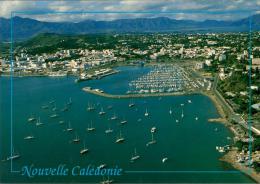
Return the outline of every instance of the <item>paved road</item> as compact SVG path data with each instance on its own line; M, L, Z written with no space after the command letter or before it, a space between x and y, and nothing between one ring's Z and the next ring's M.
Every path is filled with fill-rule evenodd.
M214 79L213 86L213 88L212 88L215 95L221 103L223 107L225 112L229 115L229 119L234 121L238 123L242 126L250 131L254 132L255 134L260 135L260 130L259 130L252 126L249 126L247 122L243 119L241 115L235 113L232 108L226 101L223 97L218 91L217 88L218 76L216 75Z

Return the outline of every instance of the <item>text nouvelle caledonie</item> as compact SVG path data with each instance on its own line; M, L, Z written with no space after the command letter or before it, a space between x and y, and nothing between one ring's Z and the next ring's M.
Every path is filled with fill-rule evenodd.
M24 166L23 165L21 174L30 178L37 176L85 176L118 176L122 175L122 168L120 168L117 166L116 166L113 168L101 168L90 165L86 166L88 167L75 166L71 168L66 167L66 164L61 164L56 167L50 168L42 168L34 167L33 165L29 166Z

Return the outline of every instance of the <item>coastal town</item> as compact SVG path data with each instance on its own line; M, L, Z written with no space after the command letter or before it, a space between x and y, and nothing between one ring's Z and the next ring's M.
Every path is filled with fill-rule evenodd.
M256 173L254 177L259 178L260 166L260 63L260 32L253 32L250 41L247 33L221 33L181 34L167 33L161 34L157 33L143 34L119 34L80 36L75 37L53 34L42 34L32 38L28 41L15 43L13 55L11 59L7 49L0 57L0 75L5 76L12 75L16 77L29 76L42 76L55 77L76 76L75 82L98 79L121 72L114 67L128 65L136 65L142 67L149 66L153 68L149 73L129 82L129 89L125 94L149 94L183 92L200 92L210 97L216 105L224 123L234 133L234 145L226 147L218 147L217 151L232 153L232 159L222 159L228 161L232 160L233 167L253 168ZM52 43L44 41L51 36L56 41ZM75 43L69 48L68 46L71 42ZM95 37L95 39L88 38Z

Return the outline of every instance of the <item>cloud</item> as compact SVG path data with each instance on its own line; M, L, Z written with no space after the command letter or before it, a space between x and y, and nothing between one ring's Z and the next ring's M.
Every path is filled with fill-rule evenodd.
M0 16L2 17L6 17L6 18L10 17L11 13L11 12L16 11L21 11L27 9L32 9L36 7L36 3L33 1L18 1L20 0L15 1L3 0L5 1L0 1L0 9L1 7Z
M78 22L86 19L105 20L109 20L127 18L147 17L166 16L171 18L182 19L202 20L209 19L227 20L232 19L238 19L246 17L259 11L260 7L260 0L186 0L114 0L101 0L93 1L83 0L79 1L73 0L41 1L42 0L34 1L10 1L6 0L0 2L1 9L0 16L8 17L11 11L36 11L40 13L33 16L24 14L23 17L28 17L35 18L39 20L50 21L69 21ZM70 14L54 14L54 12L70 12L75 11L81 12L88 11L105 11L110 13L100 13L92 14L88 13ZM145 12L144 14L137 13L121 14L111 13L117 11L124 12ZM161 12L165 14L155 14ZM155 12L150 14L148 12Z

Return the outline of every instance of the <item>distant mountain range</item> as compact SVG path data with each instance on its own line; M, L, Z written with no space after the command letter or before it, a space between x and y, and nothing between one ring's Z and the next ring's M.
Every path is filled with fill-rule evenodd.
M249 31L249 18L247 18L235 21L225 21L207 20L203 21L183 20L179 20L171 19L166 17L150 18L122 19L115 20L111 21L104 21L86 20L78 23L66 22L43 22L28 18L14 17L13 20L14 25L13 29L14 41L27 39L41 33L75 34L102 33L133 33L156 32L232 32ZM0 18L0 41L6 41L10 40L10 19ZM251 17L253 21L252 26L253 30L260 30L260 14L256 14Z

